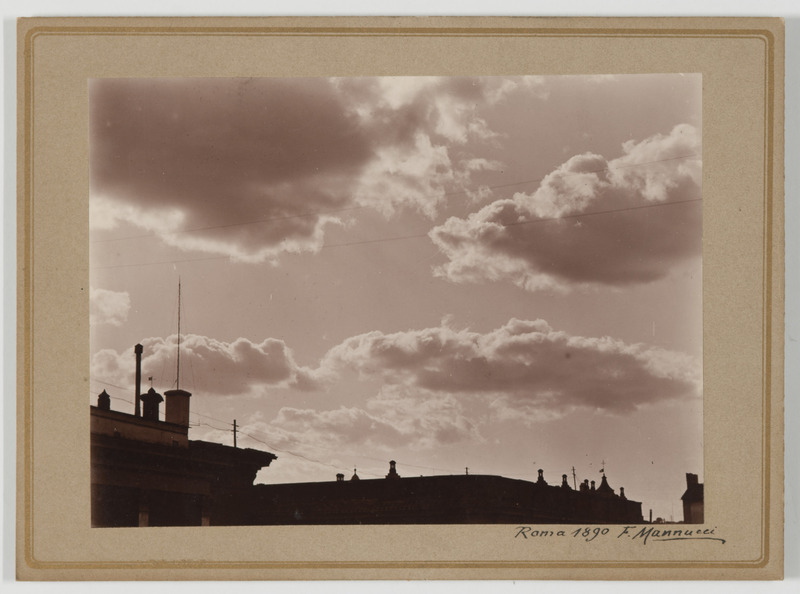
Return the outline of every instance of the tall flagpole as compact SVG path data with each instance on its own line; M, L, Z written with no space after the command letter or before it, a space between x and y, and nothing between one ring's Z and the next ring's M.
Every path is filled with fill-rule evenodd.
M180 390L180 355L181 333L181 285L180 278L179 276L178 295L178 326L177 349L177 373L176 388Z

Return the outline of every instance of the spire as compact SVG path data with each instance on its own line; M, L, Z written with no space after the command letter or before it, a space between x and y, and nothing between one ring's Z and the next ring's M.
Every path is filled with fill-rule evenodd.
M600 493L607 494L609 495L614 494L614 490L610 487L606 479L606 475L603 474L600 485L597 490Z
M104 389L98 396L97 407L103 410L110 410L110 396Z
M386 476L385 478L390 479L399 479L400 477L396 470L396 463L393 459L390 462L390 467L389 472Z

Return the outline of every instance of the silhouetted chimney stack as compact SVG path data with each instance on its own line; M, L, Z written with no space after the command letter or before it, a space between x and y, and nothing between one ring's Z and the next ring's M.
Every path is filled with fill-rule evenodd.
M152 388L150 388L147 393L141 396L142 404L143 402L142 411L142 418L155 421L159 421L159 404L163 401L163 397Z
M190 399L191 393L182 389L168 390L164 394L166 398L165 413L165 421L171 423L189 428Z
M386 476L387 479L399 479L400 477L397 472L396 469L396 463L393 459L390 462L390 468L389 472Z
M110 397L106 391L107 390L103 390L101 394L98 396L98 400L97 407L102 410L110 410Z
M140 344L136 344L134 349L135 353L136 366L135 367L135 416L137 417L141 416L140 402L141 400L141 356L143 352L143 346Z

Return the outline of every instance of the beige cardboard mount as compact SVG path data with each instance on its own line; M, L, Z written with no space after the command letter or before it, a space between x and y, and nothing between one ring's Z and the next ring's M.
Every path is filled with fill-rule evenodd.
M18 26L18 358L17 573L24 580L131 579L772 579L783 577L783 24L779 19L341 18L23 19ZM89 357L88 288L88 139L87 80L100 77L231 77L669 73L701 73L703 80L704 417L706 524L724 543L693 540L662 548L620 538L581 544L555 540L544 546L515 538L513 525L232 527L92 530L89 523L89 437L86 401Z

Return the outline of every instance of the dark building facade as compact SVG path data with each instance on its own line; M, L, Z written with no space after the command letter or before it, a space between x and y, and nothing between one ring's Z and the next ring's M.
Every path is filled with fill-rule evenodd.
M564 476L561 485L548 485L540 470L538 481L534 482L489 475L453 475L403 478L397 475L393 461L386 479L344 480L340 474L336 481L307 483L256 485L232 498L231 506L249 510L247 523L255 525L354 524L409 524L580 523L593 524L642 522L641 503L626 499L624 493L615 494L603 475L600 487L588 486L577 491L569 487Z
M682 497L684 523L693 524L702 524L704 521L704 484L699 482L697 474L690 473L686 473L687 488Z

